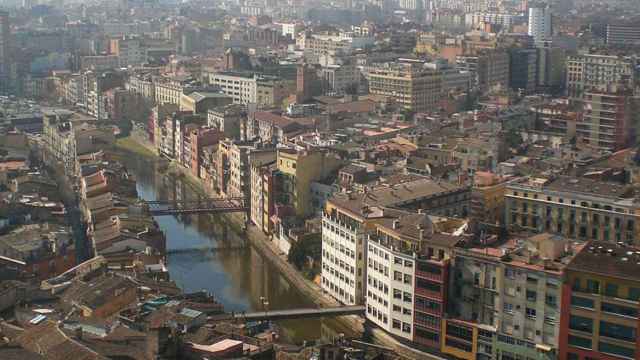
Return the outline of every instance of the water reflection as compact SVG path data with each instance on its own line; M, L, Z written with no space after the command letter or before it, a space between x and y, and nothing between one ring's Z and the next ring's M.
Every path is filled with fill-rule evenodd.
M222 302L228 311L241 311L264 310L260 298L265 297L269 303L269 309L277 309L310 307L314 304L292 287L273 265L252 248L243 237L235 233L223 217L202 214L198 215L163 216L155 218L167 237L167 249L203 247L215 247L214 251L200 254L186 253L172 254L168 256L168 266L171 277L186 292L204 289L214 294L218 300ZM203 195L190 182L179 176L169 174L157 163L145 158L131 156L126 159L127 168L136 176L139 197L147 200L196 200ZM300 320L282 321L278 323L287 339L297 343L322 337L329 338L341 333L351 336L357 336L353 330L345 328L333 319L306 319Z

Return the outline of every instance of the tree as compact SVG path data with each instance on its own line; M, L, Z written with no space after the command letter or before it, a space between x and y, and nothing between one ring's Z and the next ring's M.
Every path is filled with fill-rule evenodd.
M294 265L297 269L302 270L306 259L306 256L303 248L302 241L298 242L295 242L292 244L288 254L288 262Z
M518 148L523 145L523 140L521 134L514 129L510 129L505 135L505 141L506 145L510 148Z

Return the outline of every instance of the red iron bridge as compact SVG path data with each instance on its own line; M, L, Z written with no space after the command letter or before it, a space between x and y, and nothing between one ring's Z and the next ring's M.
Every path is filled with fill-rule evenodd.
M155 216L183 214L212 213L222 213L245 212L249 211L248 200L242 197L233 197L229 198L204 198L196 200L166 200L146 201L144 205L146 209L150 214Z

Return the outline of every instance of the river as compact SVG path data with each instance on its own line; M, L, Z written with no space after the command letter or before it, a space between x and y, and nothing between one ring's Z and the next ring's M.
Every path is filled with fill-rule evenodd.
M251 311L264 309L263 301L268 302L267 309L272 310L292 308L313 307L313 303L305 297L282 276L271 262L250 246L243 236L235 232L224 217L207 214L197 215L161 216L155 218L167 237L167 249L174 249L200 247L214 247L216 251L199 254L190 253L172 254L168 255L168 268L172 279L186 292L190 292L204 289L212 293L225 307L226 311ZM126 156L125 165L136 176L138 196L145 200L196 199L202 195L202 190L183 177L169 174L161 170L156 160L138 155ZM281 320L278 324L286 341L298 343L308 340L327 339L342 333L349 337L357 336L354 330L346 328L334 319Z

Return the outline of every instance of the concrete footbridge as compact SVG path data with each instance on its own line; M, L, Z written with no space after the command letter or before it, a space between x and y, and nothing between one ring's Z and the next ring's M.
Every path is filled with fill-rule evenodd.
M212 320L230 320L232 319L248 321L253 321L270 320L274 321L278 320L295 319L310 318L329 317L351 315L364 315L365 310L365 306L340 306L338 307L316 308L305 308L282 310L267 310L263 311L242 313L242 312L227 314L212 318Z

